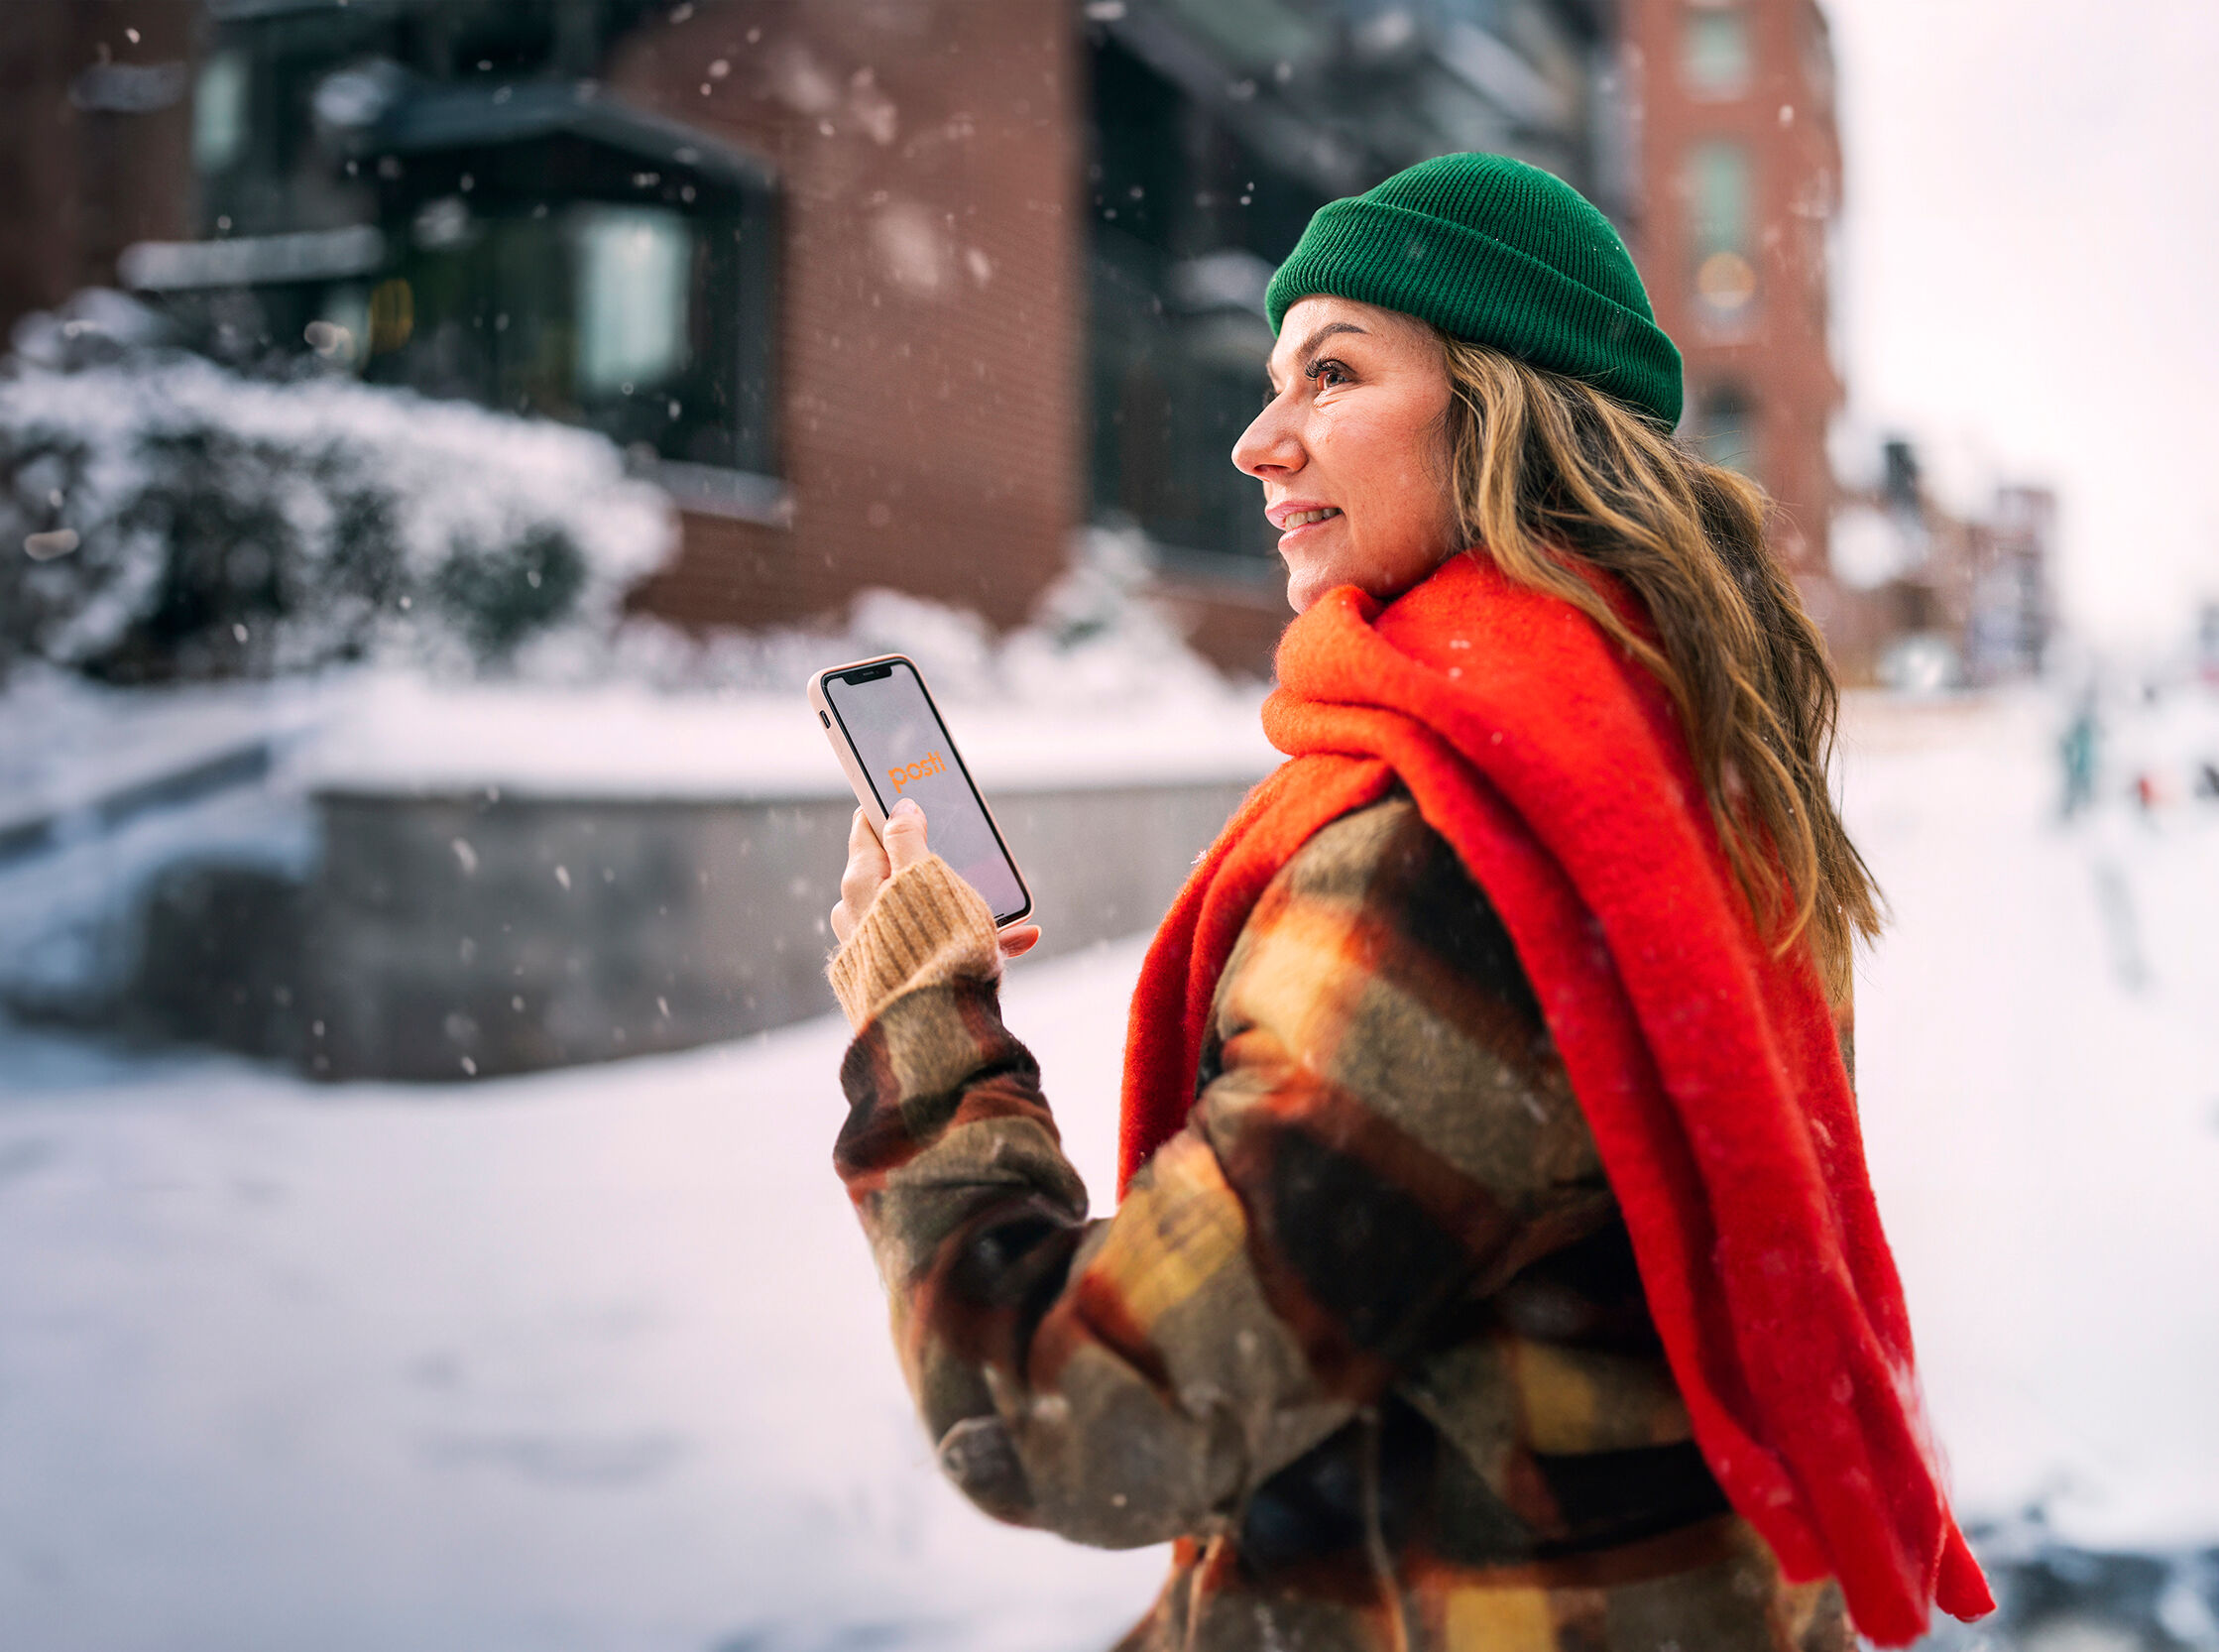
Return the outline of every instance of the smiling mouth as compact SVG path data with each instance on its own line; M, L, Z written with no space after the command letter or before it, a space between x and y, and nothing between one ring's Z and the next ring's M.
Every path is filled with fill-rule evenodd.
M1280 525L1282 531L1289 531L1305 526L1339 517L1343 514L1339 508L1326 507L1317 509L1293 513L1286 517Z

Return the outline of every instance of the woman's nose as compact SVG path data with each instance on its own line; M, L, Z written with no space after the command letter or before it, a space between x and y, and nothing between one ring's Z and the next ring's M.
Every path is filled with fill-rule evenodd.
M1238 438L1231 452L1231 461L1243 474L1260 479L1268 472L1277 474L1299 469L1305 457L1280 399L1275 397L1262 410Z

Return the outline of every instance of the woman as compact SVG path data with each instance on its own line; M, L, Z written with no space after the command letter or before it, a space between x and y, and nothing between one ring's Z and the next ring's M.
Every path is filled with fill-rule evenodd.
M831 975L859 1033L842 1072L853 1110L836 1154L893 1300L897 1349L945 1470L989 1513L1110 1547L1176 1540L1173 1578L1127 1647L1830 1649L1915 1639L1934 1602L1963 1616L1987 1609L1986 1588L1952 1521L1921 1429L1901 1293L1873 1211L1845 1070L1850 945L1877 928L1876 891L1830 805L1824 775L1835 693L1816 635L1764 545L1762 495L1674 443L1681 367L1608 221L1556 178L1499 156L1448 156L1322 210L1270 287L1272 396L1233 453L1279 529L1294 609L1265 727L1290 760L1239 810L1164 921L1135 994L1125 1084L1123 1202L1091 1224L1026 1052L998 1019L996 940L984 902L924 849L922 815L897 808L881 848L858 818Z

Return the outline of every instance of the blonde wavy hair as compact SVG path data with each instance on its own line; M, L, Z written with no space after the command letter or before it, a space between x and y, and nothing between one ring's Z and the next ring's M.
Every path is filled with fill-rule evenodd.
M1447 429L1456 503L1466 543L1482 548L1508 577L1575 604L1658 677L1676 701L1726 856L1760 927L1782 954L1806 940L1830 999L1838 1005L1849 997L1854 940L1875 938L1883 920L1879 888L1839 818L1827 786L1839 692L1818 632L1765 541L1770 503L1756 484L1699 456L1632 409L1590 386L1441 333L1453 390ZM1634 633L1571 564L1574 558L1610 573L1640 599L1655 627L1655 644Z

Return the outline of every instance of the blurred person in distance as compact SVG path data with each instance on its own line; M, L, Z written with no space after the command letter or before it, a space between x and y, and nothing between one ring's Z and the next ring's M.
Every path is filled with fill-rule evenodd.
M2096 692L2092 685L2082 692L2058 748L2064 775L2062 814L2066 820L2071 820L2094 803L2096 765L2101 733Z
M1972 1617L1992 1604L1949 1509L1921 1415L1903 1298L1867 1184L1848 1074L1850 947L1878 930L1878 896L1825 785L1835 690L1816 633L1765 546L1762 493L1676 441L1681 366L1609 222L1561 180L1502 156L1433 160L1320 211L1270 287L1271 395L1232 455L1262 485L1295 607L1264 726L1289 759L1237 811L1158 930L1133 1001L1124 1078L1121 1205L1091 1223L1029 1055L999 1020L997 940L985 902L924 848L923 816L897 808L881 845L858 815L829 973L858 1034L842 1069L852 1111L835 1153L891 1296L897 1353L945 1471L989 1514L1109 1548L1172 1541L1173 1575L1125 1648L1837 1648L1916 1639L1934 1605Z

